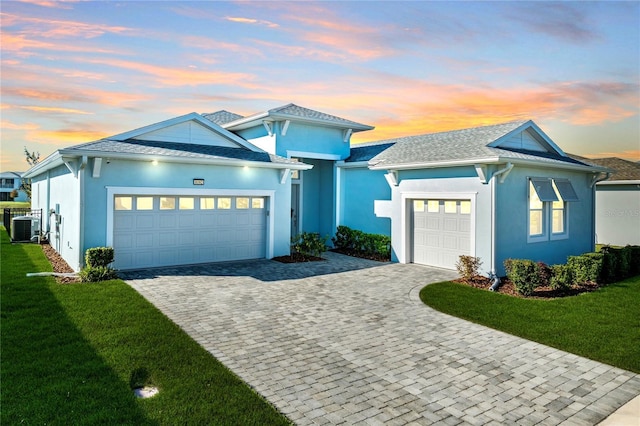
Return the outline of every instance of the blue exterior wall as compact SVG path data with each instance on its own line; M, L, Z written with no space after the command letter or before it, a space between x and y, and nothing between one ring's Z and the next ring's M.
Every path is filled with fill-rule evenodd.
M335 206L333 161L311 159L303 158L304 163L314 165L313 169L303 171L302 185L301 190L301 204L302 214L301 231L318 233L322 236L328 235L330 237L336 233L333 227Z
M374 171L364 167L340 168L340 204L339 225L343 225L369 233L391 235L391 222L389 218L376 217L374 211L374 201L390 199L391 195L391 190L384 176L385 172L378 170Z
M93 247L106 245L107 197L106 186L136 187L145 188L181 188L202 190L203 192L220 189L275 190L274 210L269 213L275 215L274 244L274 256L289 254L290 227L289 222L291 197L289 184L280 184L280 171L276 169L252 168L245 169L241 167L201 165L194 164L160 163L155 167L149 162L139 162L120 160L112 160L109 165L103 162L100 178L92 178L90 171L85 178L85 226L83 250ZM193 186L193 178L202 178L206 181L204 186Z
M556 169L527 168L516 165L503 184L497 184L496 207L496 262L499 267L498 274L504 275L503 261L509 258L520 258L541 261L550 265L566 263L568 255L577 255L594 250L594 191L589 184L590 174L579 172L573 172ZM568 238L541 242L528 242L528 193L529 177L569 178L580 201L567 203L568 225Z
M294 157L298 155L289 155L289 151L311 153L315 154L314 158L320 158L324 156L331 156L337 159L346 159L350 153L350 144L343 141L343 131L339 129L320 126L315 126L291 121L284 136L281 133L283 122L274 122L274 134L270 137L262 124L248 129L236 131L237 134L265 150L283 157ZM270 147L275 147L275 151L271 151Z
M492 197L493 185L481 183L473 166L399 171L398 176L399 184L391 189L391 196L389 201L375 211L378 216L391 218L392 260L407 263L412 262L411 253L411 223L410 204L412 199L431 198L446 198L459 199L472 198L475 232L471 249L472 255L480 258L483 263L482 270L487 271L491 269L492 247L491 231L492 223Z

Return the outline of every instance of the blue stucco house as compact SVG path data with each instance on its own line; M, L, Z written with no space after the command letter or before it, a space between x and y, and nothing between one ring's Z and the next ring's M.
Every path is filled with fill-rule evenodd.
M22 182L22 173L9 171L0 173L0 201L11 201L20 202L29 201L26 192L20 189ZM16 198L11 196L17 194Z
M245 117L225 110L206 114L192 113L96 141L59 150L25 173L32 181L32 206L48 212L44 225L52 245L75 270L82 268L84 250L97 246L113 246L116 254L115 268L127 269L257 258L269 258L288 254L290 237L303 231L332 236L339 224L392 237L392 261L410 262L452 269L461 254L481 257L484 269L503 274L502 261L513 256L551 263L565 262L567 256L593 250L594 243L595 184L606 177L607 170L569 157L533 121L515 121L496 125L351 145L351 135L374 127L291 104Z

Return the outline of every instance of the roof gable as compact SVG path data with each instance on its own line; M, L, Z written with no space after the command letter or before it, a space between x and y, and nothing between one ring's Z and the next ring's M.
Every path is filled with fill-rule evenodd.
M196 113L188 114L136 129L107 138L113 141L127 141L132 142L137 140L144 141L151 141L218 146L222 147L245 148L255 151L262 151L244 139Z
M543 152L565 156L566 155L533 121L529 120L524 122L518 127L492 142L488 144L489 147L539 152Z
M590 166L567 156L532 120L509 122L486 126L379 141L378 143L394 143L390 147L372 158L369 164L372 169L386 169L438 167L484 163L515 162L546 165L550 166L588 169Z
M232 130L240 130L259 125L264 121L283 121L287 120L304 122L322 126L335 127L345 129L350 129L354 132L374 129L374 127L349 120L329 114L306 108L291 103L283 106L235 120L224 124L223 127Z

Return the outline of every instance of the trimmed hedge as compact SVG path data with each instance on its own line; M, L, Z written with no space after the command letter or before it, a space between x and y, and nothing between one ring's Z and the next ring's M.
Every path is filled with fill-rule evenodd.
M540 275L540 268L539 264L527 259L508 259L504 261L504 265L508 279L512 282L519 293L525 296L533 294L534 289L539 286L541 282Z
M85 253L85 259L86 265L78 274L82 282L97 282L115 279L118 278L115 270L108 266L108 265L114 261L114 249L111 247L95 247L88 249Z
M114 249L111 247L95 247L86 250L85 257L86 265L89 267L105 267L114 261Z
M352 229L346 226L340 225L337 229L335 237L331 239L335 248L341 250L358 255L382 257L383 258L390 258L391 246L391 240L388 236L380 234L371 234L358 230Z
M519 293L526 296L531 295L536 287L548 285L555 290L566 290L572 286L587 283L605 284L619 281L640 274L640 246L628 246L621 248L616 248L608 246L603 246L600 252L591 252L576 256L569 256L566 265L554 265L550 268L542 262L536 263L530 260L522 259L508 259L504 261L507 276L513 283Z

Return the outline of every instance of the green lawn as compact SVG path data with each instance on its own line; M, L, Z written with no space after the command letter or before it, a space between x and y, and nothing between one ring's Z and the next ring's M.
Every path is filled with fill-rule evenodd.
M421 290L420 297L424 303L440 311L579 355L628 370L640 373L640 275L618 283L611 284L594 292L553 300L523 299L474 288L458 283L446 282L429 285Z
M25 278L27 272L50 271L51 267L37 244L10 244L5 229L1 228L1 356L0 424L198 424L241 424L245 425L290 424L285 418L136 292L120 280L91 284L58 284L50 277ZM135 399L132 390L138 384L151 384L160 388L160 393L149 399Z

